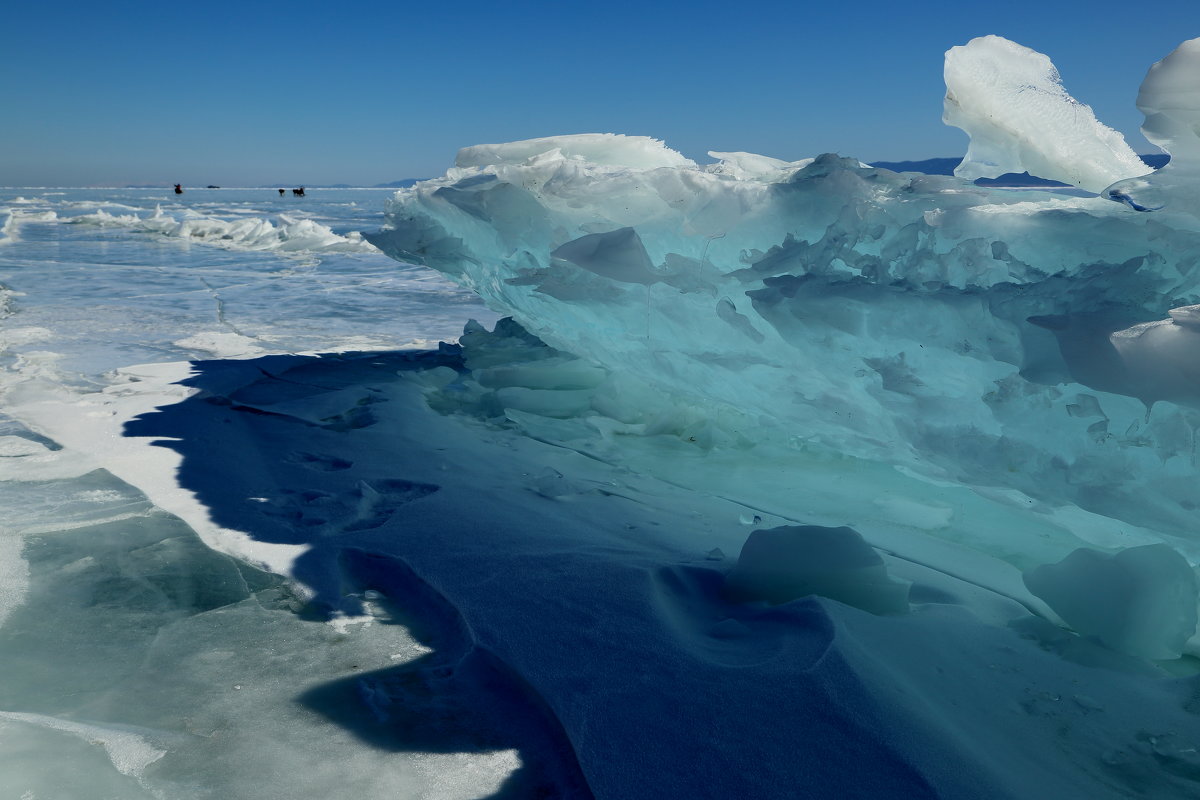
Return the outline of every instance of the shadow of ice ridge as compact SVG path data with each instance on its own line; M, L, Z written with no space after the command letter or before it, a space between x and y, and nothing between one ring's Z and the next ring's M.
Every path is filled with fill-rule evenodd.
M592 798L561 725L532 688L490 651L480 646L454 606L398 556L376 552L397 549L380 545L397 535L392 520L398 511L439 492L440 485L378 471L396 460L386 457L391 443L384 435L374 452L362 452L370 436L347 448L347 436L378 424L370 406L388 401L380 387L401 379L396 374L436 366L462 368L456 347L444 346L440 352L369 352L315 357L273 356L247 361L195 362L196 374L182 383L199 390L193 397L132 419L124 429L127 436L160 438L156 443L184 456L176 479L206 506L215 524L242 531L262 542L310 545L295 563L294 577L312 591L312 599L296 613L311 620L353 619L365 613L363 598L377 592L396 613L384 623L403 624L417 640L434 651L393 668L357 674L309 690L295 700L376 748L400 752L485 754L515 749L519 765L490 797L496 800L543 797Z
M436 650L409 664L338 678L295 698L376 749L426 753L493 753L502 747L518 750L522 767L508 776L495 797L660 798L666 796L781 796L801 778L814 796L837 796L860 758L873 765L855 784L876 796L892 790L911 798L934 798L947 777L930 773L889 730L894 723L840 652L843 638L827 601L812 598L775 609L737 608L719 595L720 572L678 566L680 553L651 538L631 535L619 519L682 530L698 524L690 510L597 491L562 498L523 487L522 473L553 449L436 414L409 377L422 370L463 369L455 347L436 353L370 353L198 362L188 384L197 394L128 422L126 435L152 438L183 456L177 482L197 495L216 524L245 532L259 541L307 545L293 573L313 594L301 616L323 621L362 615L375 592L401 611L395 620Z
M399 751L480 753L512 749L520 750L521 764L492 796L493 800L518 800L543 797L592 798L561 725L532 688L487 649L474 643L471 631L456 609L400 559L347 547L338 558L346 585L356 594L380 593L398 613L392 624L404 624L412 636L434 651L392 669L375 671L327 684L302 695L298 701L331 719L375 747Z
M460 378L472 357L469 341L465 365L452 347L440 353L370 353L198 363L187 383L197 394L128 423L128 435L154 437L183 456L178 481L209 509L213 521L263 541L303 544L293 575L313 593L300 615L338 625L364 619L363 643L410 625L423 657L404 665L380 659L367 671L351 665L284 695L375 753L472 754L488 759L516 752L523 768L490 772L492 797L585 797L658 800L669 797L889 797L973 800L1025 797L1129 797L1152 774L1176 797L1193 790L1188 733L1166 743L1166 757L1146 752L1132 731L1196 728L1195 712L1176 696L1196 683L1137 683L1125 676L1086 673L1007 629L981 623L965 605L927 591L912 614L885 618L818 596L772 605L733 602L724 591L724 552L744 542L737 503L674 485L530 435L508 416L478 416ZM474 781L470 764L443 769L447 781ZM1122 760L1119 769L1087 761L1107 748ZM571 420L541 419L536 430L572 430ZM495 358L471 369L500 381ZM252 649L264 631L239 631ZM1174 773L1159 765L1162 758L1183 760ZM1088 763L1064 770L1062 754ZM337 653L336 643L320 643L319 654Z

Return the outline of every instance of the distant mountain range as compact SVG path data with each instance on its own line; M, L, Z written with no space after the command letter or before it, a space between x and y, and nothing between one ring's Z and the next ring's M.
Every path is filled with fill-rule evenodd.
M870 165L898 172L915 172L938 175L951 175L962 160L961 156L955 158L935 158L917 161L887 162L885 161L874 162ZM988 186L1018 186L1059 187L1068 185L1059 182L1041 178L1025 172L1005 174L993 179L977 179L976 184ZM1156 169L1161 168L1171 159L1168 154L1148 154L1139 156L1147 165Z

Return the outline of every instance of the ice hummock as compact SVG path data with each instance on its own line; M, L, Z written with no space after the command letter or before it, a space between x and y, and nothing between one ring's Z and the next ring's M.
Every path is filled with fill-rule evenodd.
M374 249L356 231L341 236L317 221L280 214L275 220L259 217L231 220L189 211L172 215L158 205L152 214L137 213L115 214L101 208L89 213L69 217L71 223L124 228L232 249L304 253L319 252L369 252Z
M649 137L607 133L546 137L510 143L474 145L460 149L455 160L455 167L462 169L508 164L520 164L543 157L560 157L566 161L584 164L597 164L645 169L694 166L694 162L665 146L661 141Z

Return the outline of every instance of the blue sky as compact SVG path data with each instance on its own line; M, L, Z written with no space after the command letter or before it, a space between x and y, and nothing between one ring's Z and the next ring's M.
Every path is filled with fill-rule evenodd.
M1051 56L1068 90L1142 152L1155 151L1137 132L1142 119L1133 102L1146 69L1185 39L1200 35L1200 11L1193 0L1143 4L1050 0L981 4L957 2L767 2L660 4L649 2L450 2L234 3L66 2L9 4L0 33L0 185L57 185L327 183L367 184L442 174L462 145L592 131L652 135L696 159L709 150L746 150L791 160L831 151L871 161L961 155L966 135L941 124L943 52L978 35L998 33Z

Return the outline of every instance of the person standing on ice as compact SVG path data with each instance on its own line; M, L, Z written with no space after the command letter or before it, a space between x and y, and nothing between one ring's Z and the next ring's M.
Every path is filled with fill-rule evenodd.
M174 185L174 190L175 194L182 194L183 192L182 187L181 189L181 184L178 183Z

